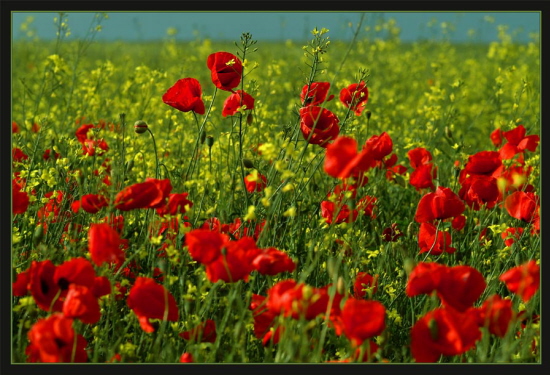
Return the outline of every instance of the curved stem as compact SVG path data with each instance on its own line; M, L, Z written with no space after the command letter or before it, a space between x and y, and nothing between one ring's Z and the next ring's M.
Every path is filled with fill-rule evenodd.
M152 132L148 127L147 130L150 134L152 138L153 142L154 151L156 164L155 174L155 178L158 179L159 177L159 163L157 150L155 138Z

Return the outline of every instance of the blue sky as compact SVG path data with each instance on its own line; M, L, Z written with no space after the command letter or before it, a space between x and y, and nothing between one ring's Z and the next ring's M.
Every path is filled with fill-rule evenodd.
M172 27L178 30L177 39L188 40L195 38L197 31L202 38L238 40L243 32L250 32L255 40L309 39L311 30L315 27L330 29L329 35L333 40L351 38L352 30L348 25L351 21L355 26L361 17L361 12L108 12L109 18L102 22L102 31L98 34L97 39L134 41L161 39L167 37L167 29ZM530 33L540 33L540 12L367 12L363 25L373 27L383 18L387 20L393 18L401 29L401 41L413 41L422 38L441 37L442 24L455 29L449 38L454 41L466 41L474 38L478 41L487 42L497 40L497 25L506 25L514 40L520 42L530 41ZM41 39L55 39L54 17L58 17L58 13L34 12L13 12L12 17L12 34L14 38L24 37L25 33L21 31L21 26L31 15L34 20L31 25ZM84 37L90 28L96 14L92 12L71 13L67 16L72 38ZM476 34L469 34L473 30Z

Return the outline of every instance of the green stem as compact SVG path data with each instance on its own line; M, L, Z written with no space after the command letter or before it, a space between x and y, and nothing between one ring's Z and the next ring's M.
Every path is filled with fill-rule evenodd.
M152 138L153 142L154 151L156 164L155 174L155 178L158 179L159 177L159 163L157 150L155 138L152 132L148 127L147 130L150 134Z

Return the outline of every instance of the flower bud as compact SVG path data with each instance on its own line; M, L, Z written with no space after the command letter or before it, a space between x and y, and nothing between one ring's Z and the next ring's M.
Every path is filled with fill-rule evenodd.
M370 120L372 114L370 110L367 110L365 113L365 114L367 118L367 120Z
M247 168L254 168L254 165L252 161L248 159L243 159L243 165Z
M204 144L206 137L206 133L203 129L200 134L200 144Z
M339 276L337 282L337 292L340 294L345 294L346 289L344 280L342 276Z
M148 126L146 122L142 120L139 120L134 123L134 130L137 134L141 134L148 130Z
M207 143L208 147L212 147L212 146L214 142L214 138L211 136L206 136L206 145Z
M246 123L249 125L251 125L253 121L253 114L251 113L250 112L247 116Z

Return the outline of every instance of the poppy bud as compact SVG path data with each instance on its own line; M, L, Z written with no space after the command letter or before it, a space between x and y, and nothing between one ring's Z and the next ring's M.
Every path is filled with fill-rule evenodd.
M337 293L342 294L346 293L345 292L345 284L344 280L342 276L339 276L337 282Z
M252 161L248 159L243 159L243 165L247 168L254 168L254 165Z
M208 147L212 147L212 146L214 142L214 138L211 136L206 136L206 145L207 143Z
M146 122L142 120L139 120L134 123L134 130L137 134L141 134L145 132L148 128L148 126Z
M34 231L32 240L35 247L42 241L44 233L43 226L38 224Z
M251 125L253 121L253 114L251 113L250 112L247 116L247 117L246 121L248 125Z
M367 118L367 120L370 120L371 116L371 114L372 114L370 110L367 110L365 113L365 114Z
M206 136L206 133L203 129L200 134L200 144L204 144Z

